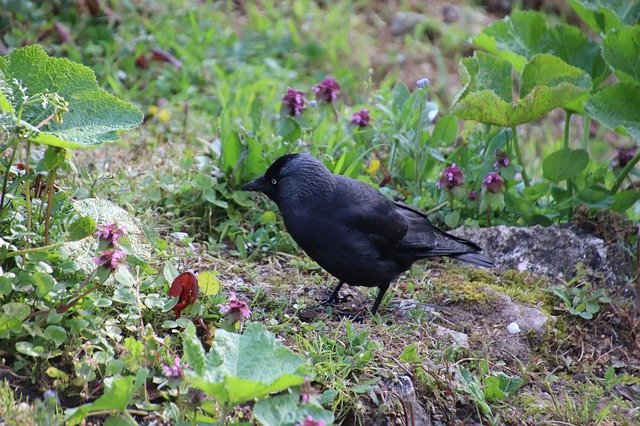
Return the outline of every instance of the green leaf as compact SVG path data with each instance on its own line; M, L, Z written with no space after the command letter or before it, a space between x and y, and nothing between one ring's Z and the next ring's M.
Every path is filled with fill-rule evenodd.
M512 99L512 89L511 65L506 61L495 56L476 51L473 57L462 59L460 71L463 88L454 100L451 112L462 118L505 127L511 127L538 119L551 110L574 101L587 94L591 88L590 78L586 73L578 68L570 66L560 59L551 55L543 54L536 55L524 66L519 99Z
M52 170L58 167L63 164L66 158L66 151L58 147L50 147L46 149L45 154L43 160L43 164L46 170Z
M605 36L602 42L602 55L609 66L614 70L632 80L636 83L640 83L640 51L640 24L632 27L624 27L611 30Z
M309 404L300 405L299 401L300 397L298 394L285 394L266 399L262 399L256 402L253 409L253 414L260 424L266 426L293 426L304 423L304 419L309 416L316 420L321 420L328 424L333 424L335 419L332 413L317 405Z
M234 405L280 391L292 386L301 385L304 381L303 360L281 344L260 324L250 323L242 335L231 333L221 329L217 330L214 342L209 354L204 358L194 331L190 331L191 327L185 332L185 350L190 364L195 369L194 373L187 372L186 376L187 382L223 403Z
M506 393L500 389L500 379L495 376L486 377L483 391L485 396L487 400L492 401L501 401L507 397Z
M222 164L225 171L228 171L236 169L240 160L240 156L242 151L242 145L239 133L236 131L232 131L222 142L221 150L222 160Z
M543 162L543 176L547 179L556 182L569 179L574 177L581 173L589 164L589 155L587 151L580 149L573 150L571 149L562 149L546 156Z
M608 31L613 28L617 28L623 25L634 25L640 17L640 3L627 0L569 0L569 3L576 13L585 22L597 33L603 33Z
M540 182L527 187L522 190L522 195L531 201L536 201L540 198L548 194L550 189L550 184L547 182Z
M408 345L404 348L402 353L399 358L401 361L406 362L412 363L413 362L417 362L421 361L418 355L417 348L416 344L412 344L414 343Z
M20 321L26 319L30 312L29 306L23 303L15 302L5 303L2 307L2 309L6 314L14 317Z
M434 146L450 146L456 139L458 131L458 121L454 115L445 115L438 120L433 131L431 144Z
M411 94L409 90L403 82L399 82L395 84L392 90L392 96L393 104L392 102L393 108L397 111L401 111L404 104Z
M600 46L594 41L588 38L580 28L566 24L560 24L548 27L545 15L539 12L529 11L517 11L511 15L486 27L473 40L474 44L510 62L517 70L522 71L526 62L538 54L543 53L550 54L558 57L570 65L580 68L594 78L603 76L606 71L606 67L600 53Z
M96 227L96 223L94 219L88 216L84 216L75 220L69 227L69 232L68 241L77 241L89 236L92 234Z
M30 133L29 139L35 142L66 148L84 148L97 146L118 139L118 132L136 127L142 122L143 114L131 104L119 99L100 88L93 71L83 65L72 62L67 59L49 57L40 46L33 45L13 50L8 56L0 59L0 86L7 86L12 88L14 94L19 92L18 81L31 97L44 93L56 93L64 98L68 103L68 111L64 113L62 122L50 121L39 129L34 126L54 111L51 104L44 111L40 103L35 102L24 106L22 115L23 125L29 129ZM19 96L10 96L5 92L0 91L0 108L6 113L15 114L23 105L24 100Z
M221 285L219 280L214 272L208 271L203 271L198 273L198 285L201 291L205 294L211 296L215 296L220 290Z
M44 337L48 340L53 341L56 347L64 343L67 339L67 334L66 330L62 327L53 325L49 325L44 331Z
M640 191L634 190L626 190L615 194L613 203L611 209L618 212L623 212L631 208L634 204L640 200Z
M42 346L35 346L30 342L26 342L22 341L16 343L15 346L17 352L33 357L38 357L42 355L45 351Z
M451 228L455 228L458 224L460 220L460 211L458 210L454 210L447 213L444 220L447 227Z
M640 104L640 84L630 83L619 83L607 87L591 95L586 104L585 109L591 116L606 126L613 129L622 129L628 133L636 142L640 142L640 108L632 107Z
M149 372L146 368L140 368L136 376L115 377L113 380L105 379L105 391L98 399L91 403L82 405L82 406L66 410L65 414L66 416L67 424L73 426L79 424L91 412L106 410L111 411L124 411L135 393L142 385L145 381Z

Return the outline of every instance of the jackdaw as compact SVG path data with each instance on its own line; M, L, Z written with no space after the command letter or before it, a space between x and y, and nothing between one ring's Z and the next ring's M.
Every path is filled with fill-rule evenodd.
M409 269L414 261L426 258L446 256L483 267L493 267L491 260L481 252L481 248L473 242L451 235L432 225L424 213L404 204L390 200L369 185L348 177L331 173L320 161L308 154L286 154L275 161L268 169L264 175L245 185L244 190L262 192L276 203L283 217L286 229L301 248L324 269L340 281L326 303L330 304L336 299L343 284L380 288L371 312L374 316L391 282L400 274Z

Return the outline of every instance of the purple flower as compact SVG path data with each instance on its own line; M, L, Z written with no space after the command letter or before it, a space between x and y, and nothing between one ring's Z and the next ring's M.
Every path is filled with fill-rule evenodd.
M616 150L616 155L614 158L612 163L614 167L624 167L632 160L636 153L636 147L624 147Z
M502 178L498 173L494 172L489 172L483 180L483 185L489 192L494 193L499 193L503 191L504 187L504 182Z
M340 93L341 88L338 82L332 77L328 77L323 80L319 83L313 87L313 91L317 99L329 103L331 103L335 101Z
M113 246L117 243L119 238L125 234L126 228L125 224L119 227L116 222L112 223L106 224L98 228L98 230L94 235L101 240L105 240L109 246Z
M303 423L298 423L298 425L296 426L325 426L325 422L322 420L318 420L314 419L311 415L307 415L307 417L305 418Z
M249 318L251 314L251 311L245 301L239 300L234 292L230 292L229 303L226 305L222 304L218 305L220 312L234 318L238 320L242 318Z
M430 80L427 78L425 77L418 80L417 79L416 86L420 89L421 89L428 86L430 84Z
M112 272L117 270L117 269L124 259L126 254L123 250L115 249L111 249L109 250L101 251L99 256L93 258L93 260L97 266L102 266L111 269Z
M368 109L361 109L360 111L354 114L353 114L351 122L352 125L360 127L365 127L369 125L370 121L370 117Z
M477 201L479 197L479 195L477 191L470 191L467 198L471 201Z
M510 161L507 153L503 151L497 151L496 154L496 160L494 163L494 168L497 170L508 167L510 165Z
M181 379L183 376L183 371L180 358L176 355L173 365L169 366L164 364L162 366L163 371L166 377L170 379Z
M288 107L288 112L290 116L298 116L304 110L306 101L304 92L299 91L289 87L286 93L283 98L283 106Z
M453 162L452 165L444 169L441 177L438 181L437 186L440 189L446 188L448 190L452 190L457 187L462 186L463 182L464 175L461 169Z
M305 377L304 383L300 386L300 399L303 404L307 404L310 403L311 399L317 395L316 390L312 386L309 377Z

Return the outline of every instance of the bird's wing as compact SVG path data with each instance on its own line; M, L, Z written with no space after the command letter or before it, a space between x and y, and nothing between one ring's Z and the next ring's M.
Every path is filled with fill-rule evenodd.
M416 256L423 257L460 255L468 253L472 253L481 251L480 247L469 241L444 232L435 226L431 224L425 214L405 204L394 202L396 212L402 216L408 225L408 230L405 236L400 243L401 248L414 252Z

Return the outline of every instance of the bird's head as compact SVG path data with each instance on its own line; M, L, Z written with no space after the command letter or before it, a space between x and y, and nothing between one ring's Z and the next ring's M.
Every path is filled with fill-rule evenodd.
M333 191L335 183L333 174L317 159L307 154L286 154L275 161L267 170L264 175L244 185L243 190L262 192L277 204L280 209L292 206L310 206L323 201L325 196Z

